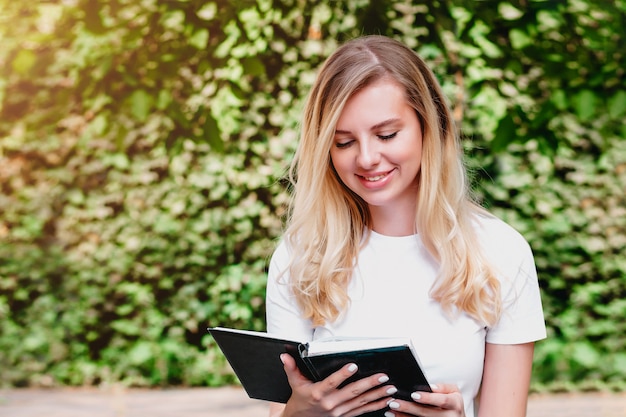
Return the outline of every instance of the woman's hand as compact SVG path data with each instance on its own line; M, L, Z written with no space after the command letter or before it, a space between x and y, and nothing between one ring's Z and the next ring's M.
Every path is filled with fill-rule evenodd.
M280 355L292 390L292 394L280 416L285 417L354 417L369 412L382 409L386 407L391 395L398 391L392 386L383 384L389 380L385 374L376 374L353 382L340 389L336 389L340 384L353 375L357 368L355 364L348 364L322 381L315 383L309 380L300 373L293 358L287 354Z
M465 417L463 398L461 393L456 385L439 384L431 386L433 393L423 392L416 392L411 395L414 401L406 401L393 399L388 405L391 410L385 413L385 417L406 417L410 416L431 417Z

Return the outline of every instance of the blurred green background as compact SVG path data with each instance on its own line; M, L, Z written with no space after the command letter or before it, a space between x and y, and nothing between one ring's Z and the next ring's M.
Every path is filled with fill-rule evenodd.
M541 283L549 338L537 344L533 390L626 390L626 111L625 42L626 0L516 1L351 1L257 0L228 1L168 0L100 0L0 1L0 386L50 386L119 383L131 386L214 386L236 381L205 329L210 324L264 330L264 287L268 259L281 232L287 190L283 176L296 144L299 112L317 67L340 42L362 34L387 34L407 43L424 57L438 75L461 127L477 195L493 212L517 228L532 243Z

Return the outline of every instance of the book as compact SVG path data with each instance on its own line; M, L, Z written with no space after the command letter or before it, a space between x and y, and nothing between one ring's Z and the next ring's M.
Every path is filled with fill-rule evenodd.
M251 398L282 403L287 402L291 395L291 389L279 357L283 353L288 353L294 358L298 367L304 376L315 382L322 380L348 363L355 363L358 367L358 371L338 387L340 388L353 381L381 372L389 376L390 380L385 384L393 385L399 390L393 397L409 400L411 392L420 391L432 392L430 386L420 365L418 357L409 338L373 338L321 339L314 341L296 341L275 337L268 333L219 327L213 327L208 329L226 358L247 394ZM367 416L382 416L384 410L374 413L368 413Z

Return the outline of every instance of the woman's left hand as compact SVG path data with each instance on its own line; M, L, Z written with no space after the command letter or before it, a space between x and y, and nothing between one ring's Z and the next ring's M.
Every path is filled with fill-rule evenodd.
M416 416L423 417L465 417L463 398L461 393L456 385L444 384L440 384L431 386L433 392L416 392L412 394L413 401L405 401L397 399L392 400L387 404L391 410L385 413L385 417L412 417Z

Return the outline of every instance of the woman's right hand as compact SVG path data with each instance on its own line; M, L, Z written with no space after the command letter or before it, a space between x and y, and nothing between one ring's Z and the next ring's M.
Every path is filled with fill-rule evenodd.
M389 399L397 390L392 385L383 385L389 380L385 374L380 373L353 382L337 390L340 384L353 375L357 368L355 364L348 364L321 381L313 382L303 376L297 367L294 359L289 354L281 354L281 360L284 365L284 369L292 389L292 394L280 415L286 417L354 417L369 412L385 408Z

